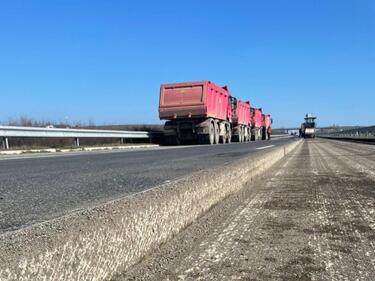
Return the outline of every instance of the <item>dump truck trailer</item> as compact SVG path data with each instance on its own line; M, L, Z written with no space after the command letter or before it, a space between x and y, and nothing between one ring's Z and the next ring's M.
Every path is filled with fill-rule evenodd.
M261 139L262 117L262 108L252 108L251 106L250 110L251 122L250 120L251 132L251 139L252 141L256 141Z
M250 101L244 101L238 100L231 96L232 120L232 140L239 142L249 142L251 138L250 121Z
M232 113L230 103L230 96L227 86L221 87L209 81L198 81L196 82L186 82L180 83L162 84L160 88L159 113L160 120L167 120L165 124L165 139L168 144L193 143L213 144L230 142L232 137L232 123L231 118Z

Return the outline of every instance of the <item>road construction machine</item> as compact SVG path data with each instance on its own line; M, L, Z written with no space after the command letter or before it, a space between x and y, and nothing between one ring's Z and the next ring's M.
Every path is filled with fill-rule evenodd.
M300 137L305 138L315 138L316 132L316 118L313 114L309 113L305 115L305 122L301 124L300 133Z

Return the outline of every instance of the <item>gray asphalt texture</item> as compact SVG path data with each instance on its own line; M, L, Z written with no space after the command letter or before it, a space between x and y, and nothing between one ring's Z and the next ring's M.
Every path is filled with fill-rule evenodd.
M55 218L76 210L85 208L151 188L170 180L178 178L200 170L209 168L241 158L255 152L257 148L272 145L279 146L294 140L290 138L282 138L269 141L261 141L248 143L205 146L174 147L136 151L94 152L42 157L37 156L28 158L0 159L0 234L11 231L36 223Z

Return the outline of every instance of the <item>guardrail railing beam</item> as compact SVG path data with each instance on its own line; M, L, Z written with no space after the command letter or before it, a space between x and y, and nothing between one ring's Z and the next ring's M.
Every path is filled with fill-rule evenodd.
M4 149L9 149L9 142L8 138L17 137L25 138L29 137L38 138L73 138L76 146L80 146L80 138L98 138L119 139L121 143L124 143L124 139L147 139L151 142L154 136L155 137L163 133L158 133L143 131L131 131L109 130L76 129L66 128L53 128L31 127L0 126L0 139L2 139L2 144Z

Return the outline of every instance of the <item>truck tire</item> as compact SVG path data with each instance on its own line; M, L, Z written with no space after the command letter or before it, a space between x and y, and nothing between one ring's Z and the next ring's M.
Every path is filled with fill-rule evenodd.
M227 140L227 130L225 126L224 129L224 133L221 137L220 135L220 143L225 144Z
M266 131L265 127L262 127L261 130L261 140L266 140Z
M227 136L227 142L230 143L231 143L232 139L231 130L231 128L227 128L227 133L226 138Z
M236 137L236 141L239 143L241 143L242 139L242 133L241 129L238 130L238 135L234 137Z
M209 134L207 135L208 137L208 141L205 143L212 145L214 144L215 138L215 130L214 125L215 124L211 123L209 125Z
M219 144L220 138L220 131L219 126L217 122L214 122L214 144Z

